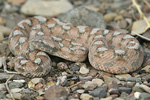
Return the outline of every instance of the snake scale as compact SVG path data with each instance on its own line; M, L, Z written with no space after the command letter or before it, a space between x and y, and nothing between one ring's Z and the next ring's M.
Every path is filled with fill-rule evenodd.
M36 17L29 18L22 21L16 26L10 34L9 39L9 47L11 51L15 56L15 70L25 76L39 77L45 75L50 72L51 68L51 60L47 54L47 53L51 55L57 56L70 61L79 62L84 61L88 57L90 64L96 69L104 71L110 73L118 74L132 72L139 68L143 61L143 51L141 46L137 40L132 36L119 32L105 29L88 27L89 26L71 25L73 24L63 22L55 18L51 18L39 16L34 16Z

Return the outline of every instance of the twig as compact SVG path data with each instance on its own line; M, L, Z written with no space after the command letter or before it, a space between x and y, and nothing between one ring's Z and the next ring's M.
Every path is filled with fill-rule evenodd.
M143 39L148 40L146 41L150 41L150 39L137 33L133 31L132 33L133 33L138 36L142 38Z
M148 0L143 0L146 5L150 8L150 4L146 1Z
M16 75L14 73L5 83L5 85L12 99L13 100L15 100L13 95L11 91L8 86L8 83L10 80L11 79Z
M139 5L137 4L136 0L132 0L133 6L135 6L137 9L139 13L141 18L143 18L146 23L147 23L147 27L146 28L143 32L144 33L149 27L150 29L150 24L148 20L145 16L141 10Z

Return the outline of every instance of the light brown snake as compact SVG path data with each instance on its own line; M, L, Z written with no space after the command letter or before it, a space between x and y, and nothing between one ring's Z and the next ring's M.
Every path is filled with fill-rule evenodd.
M36 17L26 19L20 22L13 30L10 34L9 39L9 47L11 51L15 56L15 70L25 76L31 77L39 77L45 75L50 72L51 68L51 61L49 57L46 53L63 58L67 60L77 62L81 62L87 58L87 54L90 63L94 68L110 73L118 74L132 72L139 68L143 61L143 52L142 48L137 40L133 37L129 35L119 32L105 29L97 28L93 28L85 26L77 26L67 23L62 22L55 18L50 18L39 16L34 16Z

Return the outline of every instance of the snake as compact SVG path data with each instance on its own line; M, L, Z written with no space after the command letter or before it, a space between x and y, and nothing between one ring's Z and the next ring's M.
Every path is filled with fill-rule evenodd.
M14 67L15 71L16 71L24 76L39 77L43 76L51 72L52 66L52 62L50 58L50 55L56 56L73 62L83 62L88 58L89 62L91 66L98 70L114 74L120 74L129 73L134 71L138 69L142 65L143 59L143 51L142 47L137 39L132 36L131 35L116 31L101 28L97 28L79 25L74 25L70 23L63 22L56 18L51 18L40 16L35 16L23 20L17 24L11 32L9 36L9 40L8 42L10 50L15 57L14 60Z

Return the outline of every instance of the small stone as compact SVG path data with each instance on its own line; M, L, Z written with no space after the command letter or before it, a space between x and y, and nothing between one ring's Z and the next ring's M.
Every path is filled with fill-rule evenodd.
M28 88L33 89L35 86L35 84L31 81L29 81L28 84Z
M146 66L140 70L145 70L145 72L149 73L150 71L150 65L148 65Z
M123 16L119 15L120 16L116 16L114 20L117 21L119 21L123 19Z
M133 92L142 92L145 91L138 86L134 86L132 89Z
M27 15L36 15L49 16L53 16L58 15L62 13L64 13L73 8L72 4L66 0L57 0L59 1L51 0L47 1L49 0L28 0L21 8L21 13L23 13Z
M45 96L44 94L45 98L45 99L50 100L66 100L68 93L66 89L63 87L54 85L50 87L45 91Z
M38 96L37 95L36 100L44 100L46 99L42 96Z
M89 69L84 66L81 67L79 72L82 74L88 74L89 73Z
M139 99L142 100L150 100L150 94L146 93L141 93Z
M108 91L110 95L115 95L113 94L119 95L119 88L118 90L119 87L117 83L118 82L113 81L109 84L108 85Z
M93 97L91 95L84 93L82 95L81 93L80 99L83 100L91 100Z
M109 13L104 15L104 20L108 23L113 20L114 20L114 18L118 15L115 13Z
M104 81L106 84L110 84L114 79L108 76L104 75L103 77Z
M2 83L0 85L0 90L2 90L6 89L5 85L6 84Z
M108 97L106 98L102 98L98 100L112 100L112 97ZM113 98L113 100L114 100L114 99Z
M8 2L15 6L21 5L22 4L26 2L26 0L7 0Z
M100 79L93 79L92 82L97 84L99 88L104 82L104 81Z
M11 30L11 29L2 25L0 25L0 34L2 34L8 36L10 34Z
M141 78L133 77L129 78L125 81L134 82L141 82Z
M37 84L37 83L44 82L44 79L42 78L33 78L31 81L32 83Z
M127 87L119 87L119 91L120 93L125 92L129 94L131 93L132 89Z
M15 82L21 83L25 83L25 80L12 80Z
M90 74L93 78L94 77L97 75L98 71L96 69L93 68L91 69L90 70L89 76Z
M13 82L9 83L9 88L11 89L16 88L20 88L24 86L24 85L25 84L16 82Z
M92 90L97 87L97 84L92 82L93 81L86 81L88 82L84 82L86 83L82 85L83 88L87 90Z
M88 76L84 77L85 76L79 76L80 81L86 81L94 79L93 78L92 76Z
M122 98L124 100L136 100L136 98L132 96L131 96L125 92L122 92L120 96L120 98Z
M1 100L5 98L6 97L4 93L0 92L0 98Z
M70 67L72 71L79 71L80 70L80 66L79 65L75 63L76 64L71 64Z
M23 90L22 88L14 88L12 89L11 90L12 93L17 93Z
M45 94L44 89L40 89L37 91L40 96Z
M82 89L78 89L77 92L78 93L82 94L83 93L86 91Z
M68 68L67 64L63 62L59 62L57 65L58 69L63 70L67 69Z
M107 92L105 88L102 87L100 88L95 89L89 93L91 95L95 97L104 98L107 96Z
M141 94L140 92L135 92L134 95L135 98L138 99L139 99L139 98Z
M0 32L0 40L3 40L4 38L4 36L2 32Z
M114 76L120 80L126 81L128 78L131 78L131 75L129 74L119 74L121 75L116 75Z
M6 24L6 20L1 17L0 18L0 25L2 25Z
M66 22L71 23L75 25L79 25L92 27L103 28L104 28L105 30L106 26L103 15L102 14L88 9L83 6L80 6L71 10L66 13L63 14L58 17L60 20Z
M150 93L150 87L146 85L142 84L140 84L142 85L138 86L147 92Z
M39 83L35 85L34 89L38 89L43 88L44 85L41 83Z
M14 98L14 99L21 100L22 94L20 93L12 93L12 94ZM7 93L6 97L10 98L12 97L8 94Z
M114 98L116 99L112 99L115 100L125 100L121 98Z

